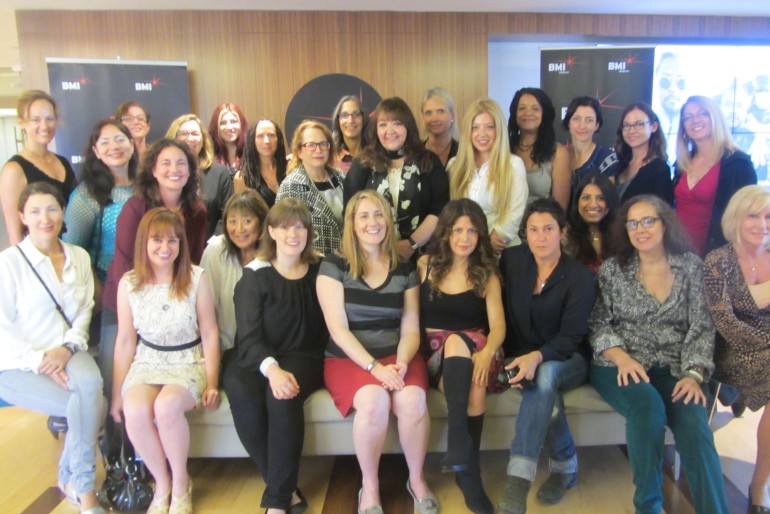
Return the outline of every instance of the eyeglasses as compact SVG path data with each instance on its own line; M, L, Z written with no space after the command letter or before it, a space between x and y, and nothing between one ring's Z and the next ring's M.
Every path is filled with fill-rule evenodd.
M121 121L124 123L133 122L135 121L143 124L147 122L147 118L145 116L139 115L125 115L121 117Z
M346 121L352 118L355 119L360 119L363 117L363 113L359 111L356 111L351 113L345 112L340 113L339 117L340 121Z
M189 138L194 139L198 139L202 137L202 133L198 131L179 131L177 134L177 138L181 139L185 139Z
M672 79L668 77L660 77L658 85L663 89L671 89L672 85L676 85L679 90L683 91L686 87L686 83L685 79L681 78L677 79Z
M301 145L304 149L310 151L314 151L317 149L325 150L329 150L332 144L328 141L324 141L322 142L306 142Z
M646 125L651 123L651 121L648 120L644 121L640 121L633 123L623 123L621 126L622 131L627 132L631 130L643 130Z
M662 219L661 217L653 217L645 217L640 220L626 220L625 225L628 231L633 231L637 229L640 225L644 228L650 228L658 221Z
M701 110L693 114L689 114L682 117L682 123L687 124L692 122L696 119L706 119L710 118L709 112L705 110Z

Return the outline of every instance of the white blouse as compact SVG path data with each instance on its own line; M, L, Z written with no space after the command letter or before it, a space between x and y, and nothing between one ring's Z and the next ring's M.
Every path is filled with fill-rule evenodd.
M81 247L61 242L66 257L60 282L50 258L40 252L27 236L19 245L62 308L73 327L68 327L47 292L16 247L10 247L0 253L0 345L0 371L14 369L37 372L45 352L70 342L83 350L87 349L89 327L94 301L94 284L89 254Z
M493 203L494 197L494 187L489 186L489 162L485 163L477 170L473 174L467 190L467 197L479 204L486 216L490 234L494 231L508 242L507 247L515 246L521 244L519 236L519 229L527 203L528 193L527 177L524 162L517 155L511 155L511 162L513 173L512 188L508 212L499 213Z

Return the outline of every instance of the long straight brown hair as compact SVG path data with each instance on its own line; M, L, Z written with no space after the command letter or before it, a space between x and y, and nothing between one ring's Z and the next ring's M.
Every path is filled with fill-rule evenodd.
M174 271L169 296L181 301L188 295L192 282L192 263L182 220L177 214L168 209L160 207L149 210L142 218L139 225L135 245L133 277L134 288L139 289L146 285L151 284L155 277L154 271L148 257L147 245L150 238L158 236L166 236L172 234L179 240L179 253L174 263Z

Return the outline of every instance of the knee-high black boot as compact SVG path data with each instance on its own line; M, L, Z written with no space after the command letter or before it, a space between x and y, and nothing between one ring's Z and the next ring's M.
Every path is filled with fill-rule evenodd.
M471 456L467 470L456 473L455 480L458 486L463 493L466 505L474 514L494 514L495 510L494 506L484 489L480 474L479 454L480 450L480 445L484 419L484 414L468 417L468 429L473 445Z
M473 365L470 358L460 357L449 357L444 359L443 368L443 380L448 412L448 429L447 452L441 463L441 472L453 472L466 470L472 447L472 441L468 431L468 421L467 409L472 377Z

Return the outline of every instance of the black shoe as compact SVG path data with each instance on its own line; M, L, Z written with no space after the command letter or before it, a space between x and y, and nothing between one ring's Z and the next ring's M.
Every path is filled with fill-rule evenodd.
M300 489L296 488L295 492L300 500L298 503L291 505L287 511L287 514L301 514L305 512L308 508L308 504L305 498L302 494Z
M498 509L507 514L525 514L527 509L527 498L532 482L522 478L514 476L509 476L507 482L503 495L497 505Z
M67 418L63 417L49 416L47 422L47 426L49 431L54 438L58 440L59 434L66 433L68 429Z
M730 407L733 414L735 418L741 417L745 413L747 406L739 399L733 403Z
M557 473L553 472L548 478L540 487L537 493L537 498L543 502L549 504L556 504L562 500L566 491L576 485L577 479L577 473Z
M466 471L462 471L455 474L455 482L463 494L465 503L468 509L475 514L495 514L494 505L486 493L483 486L480 475L480 471L476 465L474 470L470 469Z

